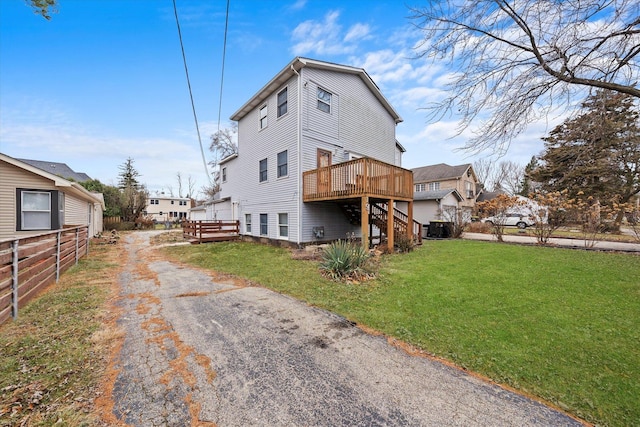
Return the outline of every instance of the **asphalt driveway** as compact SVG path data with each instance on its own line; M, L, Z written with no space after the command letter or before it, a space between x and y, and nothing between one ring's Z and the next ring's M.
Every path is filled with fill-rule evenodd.
M123 422L135 426L443 426L453 425L474 426L578 426L582 423L544 405L428 358L411 355L387 342L384 337L370 335L338 316L260 287L244 287L233 282L215 279L207 272L169 262L150 247L148 241L153 232L129 234L123 239L127 249L126 265L120 279L122 315L118 323L125 332L124 342L115 365L118 373L113 385L114 415Z

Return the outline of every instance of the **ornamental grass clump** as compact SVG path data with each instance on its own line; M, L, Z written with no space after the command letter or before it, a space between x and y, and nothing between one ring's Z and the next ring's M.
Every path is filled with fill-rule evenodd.
M355 242L339 240L334 242L324 250L320 264L320 269L324 274L334 280L356 281L365 279L371 276L369 265L370 254L365 248Z

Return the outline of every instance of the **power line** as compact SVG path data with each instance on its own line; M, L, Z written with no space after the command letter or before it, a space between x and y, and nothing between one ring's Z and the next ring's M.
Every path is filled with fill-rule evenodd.
M178 16L176 4L176 0L173 0L174 13L175 15L179 38L183 59L186 77L192 108L201 153L202 157L203 164L205 171L205 173L211 185L211 178L207 166L203 147L201 137L192 91L190 81L185 53L183 43L179 21ZM226 43L226 32L225 34L225 45Z
M218 117L218 124L217 131L219 136L220 129L220 125L222 102L223 87L225 64L226 52L227 36L228 28L229 8L230 0L227 0L226 13L225 23L224 38L223 46L222 63L221 77L220 90L219 104Z

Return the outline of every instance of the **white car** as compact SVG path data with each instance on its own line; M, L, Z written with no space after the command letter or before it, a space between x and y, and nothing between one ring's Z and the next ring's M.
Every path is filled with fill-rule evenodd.
M482 219L481 222L500 225L509 226L515 226L522 229L535 225L535 220L530 216L519 213L509 212L504 215L493 216Z

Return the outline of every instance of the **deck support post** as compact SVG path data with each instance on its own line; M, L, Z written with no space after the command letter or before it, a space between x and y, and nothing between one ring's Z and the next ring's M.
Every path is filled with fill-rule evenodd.
M368 249L369 243L369 197L364 195L361 199L361 233L362 245Z
M387 217L387 228L386 232L387 236L387 247L389 252L393 254L394 246L394 221L395 217L394 212L394 202L393 198L388 200Z
M415 203L411 200L412 201L408 201L407 212L407 237L411 240L409 241L413 241L414 237L413 228L414 227L413 220L414 222L413 215L413 203ZM415 236L415 238L419 241L420 237L421 236Z

